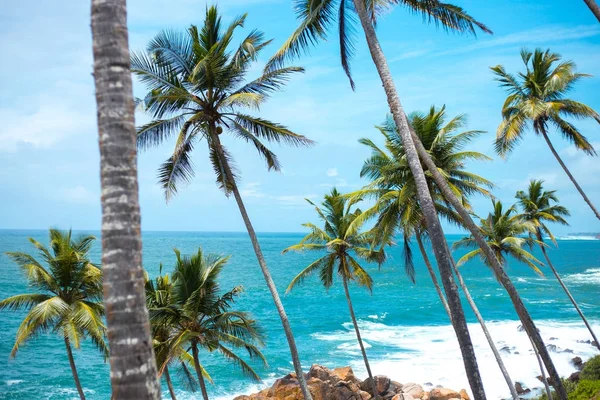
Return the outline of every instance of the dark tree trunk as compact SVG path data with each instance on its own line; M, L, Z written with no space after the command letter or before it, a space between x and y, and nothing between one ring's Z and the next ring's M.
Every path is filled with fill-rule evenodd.
M192 344L192 350L195 370L197 375L201 390L202 395L204 400L209 400L209 399L202 371L199 360L197 344L193 343L195 344Z
M485 240L478 226L476 225L468 212L449 187L445 179L441 174L414 132L411 132L419 155L431 174L438 187L447 201L449 201L459 214L462 219L465 226L472 234L476 242L481 249L484 255L488 261L495 275L498 280L506 290L520 319L525 330L537 348L544 363L552 379L559 396L561 400L567 400L567 394L559 375L547 350L542 338L524 304L512 282L502 267L493 251Z
M343 284L346 298L350 314L360 348L368 375L371 380L371 384L374 398L378 398L379 397L376 384L371 371L370 366L364 345L361 336L360 332L354 312L346 278L342 277Z
M600 214L586 194L573 176L570 171L561 158L555 149L550 140L545 130L542 127L541 132L544 138L552 153L559 163L584 200L588 205L598 219L600 219Z
M433 269L430 261L425 249L422 241L420 231L416 235L416 239L420 250L429 273L437 293L439 297L442 304L443 305L450 320L452 320L452 317L450 309L446 300L439 285L437 278Z
M172 400L177 400L170 376L168 366L165 366L164 374L166 382L167 382L168 389Z
M305 400L312 400L301 365L297 348L291 327L288 318L274 282L263 255L259 242L236 183L232 172L224 153L219 137L212 128L211 138L214 142L215 147L224 167L227 179L231 184L231 189L241 214L249 236L260 267L278 313L286 336L295 372Z
M548 399L548 400L552 400L553 399L552 392L548 383L548 381L544 367L541 360L540 355L534 343L532 341L533 350L541 372L542 381L543 381L546 392Z
M595 0L583 0L590 9L598 21L600 22L600 5L599 7Z
M160 398L160 388L150 332L144 292L144 277L141 262L141 251L140 214L138 197L136 133L134 119L134 107L131 77L125 0L92 0L91 16L100 154L101 161L102 245L102 266L104 277L104 295L110 352L111 382L114 398L118 400L147 400Z
M352 0L362 25L372 58L387 96L388 103L395 122L403 141L408 163L416 184L419 203L423 212L442 281L452 315L452 324L457 336L467 375L474 397L479 400L484 400L486 397L477 362L458 291L451 268L450 252L434 206L414 144L410 134L408 122L397 93L388 65L365 7L364 0Z
M65 332L64 338L65 344L70 365L75 384L79 395L81 400L85 400L85 396L81 385L75 364L69 339Z

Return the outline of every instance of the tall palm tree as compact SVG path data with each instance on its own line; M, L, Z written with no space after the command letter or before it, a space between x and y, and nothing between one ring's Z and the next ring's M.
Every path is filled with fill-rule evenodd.
M377 200L374 207L364 212L367 217L374 213L378 218L376 225L381 234L396 236L396 231L401 230L404 240L405 267L410 278L414 281L414 270L409 240L414 236L439 297L451 320L452 316L446 300L440 288L423 242L428 237L423 216L416 198L415 187L410 170L406 164L406 158L401 139L393 121L388 119L384 125L378 128L385 138L385 151L369 139L365 138L359 141L372 149L372 156L364 162L361 177L369 177L373 182L357 194L361 196L374 196ZM465 125L466 118L463 114L446 121L445 107L438 109L432 106L428 113L411 113L409 118L411 126L435 162L438 170L443 172L454 192L460 194L464 206L471 209L468 197L474 193L492 197L487 189L493 186L491 182L465 169L465 162L477 160L490 160L484 154L463 149L467 143L483 131L473 131L455 132ZM495 344L475 303L460 273L453 262L453 269L467 300L478 320L512 394L513 398L518 398L515 388ZM427 178L430 191L433 195L438 214L454 225L462 226L462 221L455 211L450 208L429 174Z
M159 180L167 199L176 193L180 184L190 180L194 173L191 161L191 153L197 143L205 139L219 186L227 196L233 194L245 224L259 264L281 320L289 346L295 371L305 398L311 399L303 373L291 327L265 260L259 243L238 188L233 158L221 142L222 134L228 133L253 145L266 162L268 169L280 170L279 159L262 141L274 142L297 146L311 145L311 141L280 124L249 114L266 100L272 92L281 90L291 75L302 72L302 67L283 67L271 70L250 81L245 81L246 74L258 55L268 43L260 31L254 30L236 48L231 48L234 31L244 23L245 15L235 19L227 28L223 27L216 7L209 7L202 27L191 26L185 33L166 31L159 33L149 44L146 52L134 54L132 58L132 71L149 89L141 104L154 120L138 128L138 148L143 149L158 145L171 136L177 137L174 153L159 169Z
M554 236L546 224L547 223L556 223L568 225L564 217L569 216L569 212L565 207L558 205L558 199L556 195L556 191L545 191L543 188L543 181L539 180L531 180L527 191L518 191L516 197L522 210L521 217L525 220L531 222L535 228L535 236L539 243L539 246L545 258L547 264L584 322L597 346L600 350L600 343L583 313L556 270L551 261L544 245L543 232L547 235L555 245L557 244Z
M77 390L81 399L86 399L80 382L72 352L72 347L79 348L81 340L89 337L104 356L108 357L108 349L104 340L105 328L102 318L104 314L104 307L102 303L102 271L90 261L88 253L95 238L90 236L73 237L71 231L65 232L50 228L49 233L50 244L48 248L32 238L29 239L38 251L40 260L29 254L21 252L8 252L9 258L17 264L25 275L29 285L37 291L31 293L15 295L0 301L0 309L25 309L29 311L18 329L15 342L11 352L11 357L15 357L19 349L25 342L42 333L55 332L63 337L71 369Z
M594 15L598 20L600 23L600 7L596 2L595 0L583 0L590 9Z
M424 173L419 161L419 156L427 157L426 150L418 153L414 142L417 138L411 136L409 125L397 92L385 57L375 31L375 24L380 11L388 6L399 4L411 11L423 15L425 20L435 23L450 31L475 34L477 29L492 33L486 26L478 22L459 7L436 0L393 0L381 2L360 0L323 0L314 1L299 0L296 4L297 14L301 20L300 25L268 64L267 69L277 68L287 58L298 56L312 45L326 37L327 30L337 17L342 66L353 85L350 72L350 60L354 46L352 39L352 13L356 13L363 29L370 52L385 91L390 109L395 123L407 148L407 161L415 179L418 198L423 211L449 305L454 316L452 323L457 336L472 391L476 398L485 399L485 393L457 288L451 269L451 255L441 227L431 195L428 191Z
M372 279L368 272L360 265L359 260L366 261L377 261L380 265L385 259L385 254L383 250L376 251L372 249L372 239L369 233L362 233L356 223L363 212L359 209L351 210L354 202L349 200L333 188L329 195L325 195L321 208L307 198L307 202L314 206L324 225L322 229L311 223L302 224L312 230L297 244L286 248L283 253L290 251L317 251L325 254L305 268L292 280L287 289L288 292L310 275L317 272L323 285L328 289L333 285L336 269L338 275L342 282L350 314L374 395L377 397L378 393L373 377L354 311L347 281L353 281L372 292Z
M549 125L554 126L562 136L578 149L591 156L597 155L596 151L583 134L571 123L565 119L571 117L579 119L591 118L600 123L600 115L590 107L580 102L566 98L567 93L573 89L576 82L589 75L575 72L575 63L571 61L561 61L561 56L548 50L536 49L533 53L523 49L520 54L526 69L525 73L520 73L518 78L508 72L500 65L491 68L501 85L509 94L502 107L502 122L497 129L496 150L500 155L505 156L516 147L531 124L534 133L543 137L552 153L595 215L600 220L600 214L567 167L554 147L548 135Z
M159 400L160 388L150 334L148 314L145 303L143 269L141 265L141 233L138 191L136 143L132 82L129 66L129 51L126 8L126 0L91 0L91 17L98 128L101 165L102 243L102 263L104 274L104 301L108 306L106 315L110 350L111 382L113 395L120 400Z
M258 348L262 343L262 335L255 322L248 313L232 309L236 297L243 291L243 287L236 287L222 295L218 279L219 275L229 258L205 253L199 248L197 253L189 257L184 257L175 249L176 263L173 275L172 297L166 305L151 309L151 321L157 326L166 325L170 330L168 339L164 343L165 355L160 354L163 363L160 368L166 368L167 363L177 357L181 358L186 348L191 348L193 363L204 400L208 400L205 379L206 373L200 362L199 351L203 349L209 352L219 352L227 359L241 368L243 372L255 380L260 380L259 376L247 362L235 353L234 349L244 349L251 359L259 359L266 365L266 360Z

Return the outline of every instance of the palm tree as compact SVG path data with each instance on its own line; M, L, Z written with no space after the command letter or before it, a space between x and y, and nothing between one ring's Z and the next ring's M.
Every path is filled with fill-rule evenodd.
M216 7L209 7L202 27L191 26L185 33L165 31L158 34L149 44L146 52L134 54L132 58L132 70L147 87L149 91L141 104L154 120L138 128L138 148L143 149L158 145L171 136L178 136L173 154L159 169L159 180L168 201L177 191L180 184L190 180L194 173L191 161L191 152L199 141L205 139L219 186L227 196L233 194L247 229L260 267L280 317L290 349L295 371L305 399L311 399L304 377L291 327L265 260L258 240L239 191L233 158L221 142L222 133L228 133L253 145L266 162L268 169L279 170L281 166L276 155L266 147L263 141L282 143L295 146L310 145L311 141L280 124L247 113L258 108L275 91L281 90L291 75L302 72L302 67L282 67L264 73L253 81L244 82L246 73L261 51L271 41L265 41L262 33L254 30L236 48L230 49L234 31L244 23L245 15L237 18L224 30Z
M31 338L43 333L52 332L60 334L63 338L76 387L81 399L85 397L77 372L72 352L72 347L79 348L81 340L89 337L104 356L108 357L108 349L104 340L105 328L102 318L104 314L104 307L101 302L102 296L102 271L89 260L88 253L95 238L91 236L72 237L71 231L65 232L54 229L49 229L50 249L32 238L28 239L37 249L41 261L29 254L21 252L8 252L9 258L17 264L25 275L29 285L37 291L31 293L15 295L0 301L0 310L5 308L14 310L25 309L29 311L18 329L15 342L11 352L11 357L15 357L20 347Z
M141 234L137 176L137 163L132 82L129 67L129 52L126 7L126 0L92 0L91 17L98 128L101 165L102 243L102 262L104 274L104 301L107 306L107 321L110 352L112 394L120 400L158 400L161 394L149 328L149 321L145 303L143 269L141 265Z
M197 253L189 257L182 257L179 251L175 248L176 264L172 276L173 282L171 297L165 305L151 309L151 320L155 326L167 326L170 330L168 339L164 341L165 354L159 353L162 361L161 369L165 369L167 364L175 358L186 359L187 347L192 349L192 360L204 400L209 400L204 378L207 374L201 364L199 356L200 348L210 352L217 351L230 361L241 367L242 371L255 380L260 381L259 377L250 365L235 353L234 349L244 349L251 359L259 359L266 365L266 360L258 348L262 343L262 335L255 322L248 313L231 309L237 296L244 290L239 286L223 294L218 281L219 275L229 258L205 253L199 248Z
M600 5L599 7L595 0L583 0L590 9L594 15L598 20L600 23Z
M535 228L535 236L538 242L547 264L584 322L597 346L600 350L600 343L583 313L575 300L554 267L544 246L543 233L547 235L556 246L556 239L546 224L548 222L569 225L563 217L570 215L568 210L564 207L553 203L558 203L558 199L554 191L545 191L543 188L543 181L539 180L532 180L529 185L527 192L521 191L517 192L516 197L523 212L520 216L525 220L531 222Z
M486 26L478 22L459 7L436 0L397 0L381 2L358 0L324 0L314 1L302 0L297 2L297 14L301 20L300 25L267 65L267 70L279 67L285 59L298 56L312 45L325 38L328 30L335 19L337 9L340 50L342 65L353 87L350 71L350 60L354 46L352 39L352 12L356 13L361 23L370 52L386 93L388 104L407 150L407 158L408 164L415 178L418 198L426 220L426 224L434 250L443 285L454 317L452 323L457 336L472 391L476 398L485 399L485 394L471 340L451 268L451 255L436 213L435 207L427 186L423 169L420 164L419 157L427 157L427 153L421 148L418 155L415 147L417 138L411 136L409 125L397 92L385 57L375 31L375 23L381 10L394 4L405 6L409 11L423 15L426 21L435 23L450 31L475 34L477 29L492 33ZM443 180L439 174L435 181L442 186ZM474 223L469 227L474 229Z
M371 139L364 138L359 141L372 149L372 156L364 162L361 177L369 177L373 182L362 190L357 192L357 196L374 196L377 201L374 207L364 212L365 216L378 215L376 226L382 236L396 236L396 231L402 231L404 240L405 268L409 277L414 281L414 270L410 245L411 237L415 237L424 261L442 304L451 320L452 316L446 300L440 288L423 243L427 236L424 218L416 198L414 181L407 165L405 153L401 139L393 121L389 118L382 127L378 127L385 139L385 150L381 149ZM483 132L479 131L467 131L455 133L466 124L466 116L460 115L446 122L445 107L438 109L432 106L428 113L412 113L409 117L411 126L435 162L438 170L442 171L453 191L461 195L461 200L465 207L471 209L468 197L474 193L492 197L487 188L491 188L493 184L480 176L465 170L465 161L490 160L484 154L463 149L469 141ZM453 262L452 266L460 285L483 330L513 397L518 398L515 388L498 351L481 315L460 273ZM462 220L447 204L430 175L427 175L429 189L433 196L438 214L454 225L462 226Z
M368 233L360 232L360 227L356 223L362 213L361 209L350 210L355 202L349 200L333 188L330 194L326 195L321 208L307 198L307 202L314 206L325 227L321 228L311 223L302 224L312 230L297 244L286 248L283 253L290 251L317 251L327 253L303 269L292 281L287 288L288 292L310 275L317 272L322 283L328 290L333 284L335 269L342 281L349 310L368 375L371 383L374 396L377 397L378 393L356 319L348 286L348 281L353 281L372 292L372 279L368 272L360 265L359 260L368 261L377 261L380 265L385 259L384 250L376 251L371 248L372 239Z
M552 153L595 215L600 220L600 214L571 173L555 149L548 135L549 124L554 126L564 138L573 144L576 148L591 156L598 155L592 145L573 124L564 119L571 117L579 119L593 118L600 124L600 115L587 105L564 97L572 90L576 82L589 75L575 72L575 63L571 61L561 61L561 56L548 50L536 49L533 53L523 49L520 54L526 69L526 73L519 73L519 79L506 71L503 66L499 65L491 68L501 86L505 88L509 94L502 108L502 122L497 129L496 150L500 155L505 156L515 148L524 135L530 124L535 134L543 137Z

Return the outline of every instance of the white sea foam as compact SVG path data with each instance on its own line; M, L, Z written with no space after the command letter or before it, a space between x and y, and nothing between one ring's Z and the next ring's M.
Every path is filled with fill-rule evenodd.
M580 284L600 284L600 268L592 268L586 270L582 273L571 274L564 277L564 280L571 283Z
M25 382L22 380L6 380L5 383L7 386L11 386L19 384Z
M577 241L600 240L598 237L591 235L567 235L565 236L557 237L558 240L563 240L567 241L568 240Z

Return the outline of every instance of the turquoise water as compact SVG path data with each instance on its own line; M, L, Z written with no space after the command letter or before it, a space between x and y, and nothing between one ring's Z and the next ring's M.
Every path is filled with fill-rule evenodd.
M372 295L355 285L350 288L374 374L386 374L401 382L445 384L457 389L467 386L458 349L452 332L415 245L417 285L410 284L403 272L401 251L397 248L392 249L390 261L379 270L375 266L369 267L375 282ZM208 388L213 398L231 398L237 394L255 391L292 369L283 332L246 235L241 233L149 232L143 235L145 268L154 276L161 261L169 272L173 261L173 246L189 254L201 246L207 251L233 255L222 275L222 287L226 289L242 284L246 290L236 307L251 312L260 323L267 336L264 352L269 362L269 368L256 367L265 381L258 384L250 382L235 368L216 355L202 354L202 360L216 382ZM337 286L326 292L313 277L283 298L294 331L304 368L316 362L329 366L351 365L360 377L365 377L341 286ZM24 312L0 311L0 399L12 400L47 399L77 399L62 339L54 335L41 336L22 347L14 360L8 360L17 328ZM508 272L518 287L548 344L554 344L552 355L561 374L567 375L573 370L568 361L575 355L590 356L595 352L591 345L577 342L590 338L572 307L549 271L546 278L538 277L524 266L513 263ZM518 331L518 322L509 300L486 267L475 261L463 267L465 279L485 318L489 321L492 335L502 349L508 368L514 379L532 387L538 386L536 366L524 334ZM600 240L559 240L559 249L550 251L552 259L584 311L600 333ZM281 295L295 274L314 259L315 254L281 254L281 250L299 240L303 234L265 233L259 235L265 256ZM0 231L0 299L26 291L25 280L15 265L11 264L4 253L8 251L34 251L26 238L30 236L47 243L46 231ZM110 399L109 371L101 356L88 342L74 355L82 383L89 400ZM482 375L490 398L501 398L506 392L502 379L472 314L467 313ZM196 399L200 395L186 392L176 379L180 399ZM100 261L100 245L98 241L91 254L94 261ZM460 236L449 235L451 243Z

